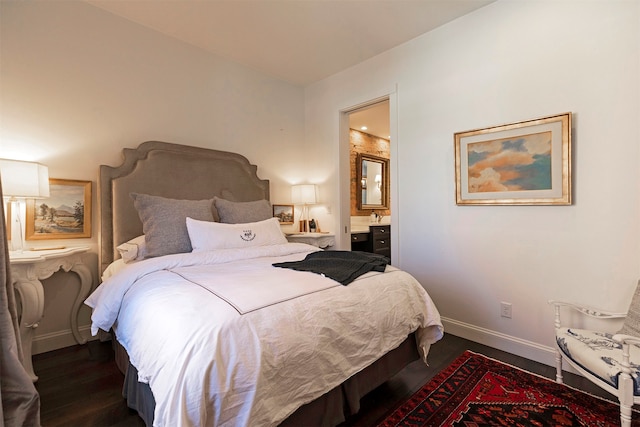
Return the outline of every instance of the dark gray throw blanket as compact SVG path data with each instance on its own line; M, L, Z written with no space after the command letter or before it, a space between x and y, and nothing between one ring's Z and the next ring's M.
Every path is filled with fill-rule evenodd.
M389 258L381 255L366 252L352 251L319 251L307 255L304 260L291 262L273 263L274 267L288 268L300 271L305 271L320 274L339 282L346 286L360 276L370 271L384 272L386 267L390 262Z

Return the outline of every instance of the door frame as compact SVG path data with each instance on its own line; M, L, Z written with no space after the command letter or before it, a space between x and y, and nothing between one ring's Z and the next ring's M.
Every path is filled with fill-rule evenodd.
M399 149L398 126L398 99L397 89L386 94L372 98L339 110L339 201L341 214L339 220L337 238L338 247L344 250L350 250L350 218L351 214L350 167L349 115L354 112L368 107L385 100L389 100L390 128L390 171L389 177L390 181L391 219L391 242L392 264L400 266L399 235L399 225L398 156Z

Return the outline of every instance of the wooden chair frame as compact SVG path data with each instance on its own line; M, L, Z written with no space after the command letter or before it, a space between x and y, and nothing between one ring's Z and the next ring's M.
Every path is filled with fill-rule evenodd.
M620 360L621 370L618 381L618 389L612 386L583 368L565 355L555 339L556 361L556 382L563 383L562 365L563 359L577 371L591 382L618 398L620 405L620 418L622 427L631 427L632 408L634 404L640 404L640 396L634 396L634 384L630 359L630 345L640 345L640 337L618 334L612 338L622 346L622 360ZM554 325L556 330L568 326L561 321L561 307L567 307L592 318L603 320L625 319L627 313L612 312L591 307L582 306L567 302L553 300L548 302L554 306L555 314L555 320Z

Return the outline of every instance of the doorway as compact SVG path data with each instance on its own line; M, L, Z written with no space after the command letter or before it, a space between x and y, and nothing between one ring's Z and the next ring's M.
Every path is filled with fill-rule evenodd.
M396 122L393 113L396 109L395 102L395 94L386 96L369 101L345 110L341 112L341 213L341 230L343 235L340 242L342 249L350 249L352 232L367 228L370 224L372 219L371 214L375 213L381 217L381 224L391 224L392 243L395 232L392 217L393 208L398 205L394 199L394 178L397 172L393 168L393 160L397 149L394 139ZM358 180L364 181L362 171L358 171L358 160L366 157L372 157L385 160L388 167L386 171L386 194L388 203L383 206L372 206L357 199L366 194L363 185L358 185ZM379 185L375 176L372 181Z
M351 222L360 223L365 216L364 223L368 223L371 213L384 217L389 217L391 213L390 205L382 201L388 201L388 188L381 186L382 177L378 175L369 177L370 184L366 186L366 167L364 171L359 159L364 156L382 159L389 161L391 155L389 99L386 99L353 111L349 112L349 132L350 186L350 212ZM366 197L375 192L379 200L374 204L367 203ZM362 183L357 180L361 179Z

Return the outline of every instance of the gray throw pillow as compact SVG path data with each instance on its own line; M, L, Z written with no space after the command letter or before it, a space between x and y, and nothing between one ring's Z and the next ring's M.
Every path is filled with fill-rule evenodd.
M186 218L189 217L204 221L213 221L212 207L213 199L203 200L188 200L170 199L162 197L135 193L130 193L142 222L147 252L146 257L155 257L169 254L191 252L192 249L186 225Z
M264 199L255 201L245 202L234 202L215 197L214 204L220 218L220 223L235 224L257 222L265 220L273 217L272 207L269 201Z
M621 334L630 335L636 337L640 337L640 280L632 299L630 306L622 328L619 332Z

